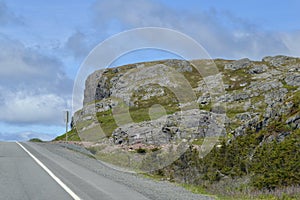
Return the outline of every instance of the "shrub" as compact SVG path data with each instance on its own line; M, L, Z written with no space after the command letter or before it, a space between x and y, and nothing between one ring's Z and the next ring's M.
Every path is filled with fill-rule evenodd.
M28 141L30 142L43 142L41 139L37 138L33 138Z
M146 149L140 147L140 148L137 149L136 152L141 154L145 154L146 153Z

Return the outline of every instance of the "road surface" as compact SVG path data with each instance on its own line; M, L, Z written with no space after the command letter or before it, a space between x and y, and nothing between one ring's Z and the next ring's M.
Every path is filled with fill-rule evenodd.
M81 153L76 152L57 144L35 143L20 143L22 144L12 143L0 142L0 199L6 200L17 199L27 200L67 199L83 199L87 200L91 199L110 200L148 200L153 199L157 200L178 199L192 199L207 200L213 198L194 194L166 182L158 182L144 178L138 175L121 172L110 168L98 161Z

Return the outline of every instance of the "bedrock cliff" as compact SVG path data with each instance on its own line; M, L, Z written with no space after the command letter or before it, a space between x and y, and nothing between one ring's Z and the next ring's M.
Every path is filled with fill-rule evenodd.
M82 109L76 112L73 117L73 133L78 134L81 140L93 142L89 149L99 159L122 167L149 172L177 182L200 185L206 188L228 188L220 193L238 189L248 191L249 187L257 189L271 189L282 187L300 185L299 159L300 129L300 58L281 56L268 56L259 61L253 61L246 58L238 60L226 60L222 59L185 61L181 60L167 60L139 63L95 71L86 80L83 105Z
M203 60L192 61L174 60L168 60L140 63L96 71L87 78L84 93L83 109L75 113L74 119L77 125L77 130L82 133L82 139L89 138L87 131L100 124L103 131L99 138L106 136L114 139L115 144L132 144L137 143L162 144L174 139L195 139L199 137L212 136L217 133L223 136L230 134L234 136L244 135L248 130L258 131L266 127L273 121L280 121L295 130L300 127L299 101L300 71L300 59L284 56L276 56L274 57L266 57L259 61L252 61L247 58L235 61L218 59L214 60L214 67L209 61ZM212 73L203 74L204 69L214 68ZM221 91L212 96L212 89L217 88ZM217 123L217 117L224 114L221 123ZM287 130L282 137L289 134ZM92 139L98 139L94 135Z

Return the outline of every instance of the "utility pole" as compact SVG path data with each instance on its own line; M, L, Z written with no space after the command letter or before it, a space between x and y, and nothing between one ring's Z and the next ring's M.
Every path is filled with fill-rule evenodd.
M66 109L65 114L64 120L66 124L66 143L68 140L68 130L69 116L69 111L67 110Z

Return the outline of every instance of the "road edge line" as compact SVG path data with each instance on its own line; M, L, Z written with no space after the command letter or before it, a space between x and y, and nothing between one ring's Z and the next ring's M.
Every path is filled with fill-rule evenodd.
M44 171L46 171L47 172L49 176L57 182L74 200L81 200L68 186L64 183L49 169L39 160L28 150L21 144L19 142L15 142L34 160Z

